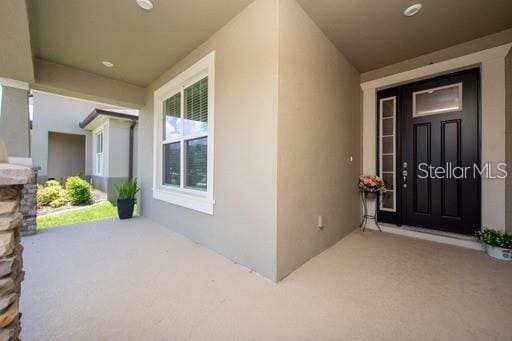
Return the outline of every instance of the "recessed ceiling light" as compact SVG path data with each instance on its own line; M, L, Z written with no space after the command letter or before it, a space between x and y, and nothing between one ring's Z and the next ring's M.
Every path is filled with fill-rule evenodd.
M416 15L422 8L422 4L418 3L417 3L406 8L403 13L405 16L410 17Z
M102 63L105 67L112 68L114 65L112 62L108 61L103 61Z
M149 0L136 0L136 2L141 8L145 10L149 10L153 9L153 3Z

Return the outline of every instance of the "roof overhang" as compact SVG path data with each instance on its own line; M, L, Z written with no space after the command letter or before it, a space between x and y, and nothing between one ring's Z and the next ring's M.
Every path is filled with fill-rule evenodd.
M94 130L103 123L110 118L134 122L138 121L138 116L130 114L119 112L101 109L95 109L83 120L79 124L80 128L87 130Z

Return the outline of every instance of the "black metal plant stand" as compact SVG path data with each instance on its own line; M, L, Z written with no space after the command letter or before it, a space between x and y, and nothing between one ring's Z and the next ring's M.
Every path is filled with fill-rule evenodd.
M362 204L363 204L363 217L361 223L359 227L361 228L362 226L364 233L368 219L374 220L375 223L379 230L380 231L382 232L380 225L378 223L377 214L379 202L379 197L378 193L372 192L365 191L361 190L360 192ZM376 196L376 202L375 211L373 215L368 214L368 208L367 204L368 194L370 193L374 193Z

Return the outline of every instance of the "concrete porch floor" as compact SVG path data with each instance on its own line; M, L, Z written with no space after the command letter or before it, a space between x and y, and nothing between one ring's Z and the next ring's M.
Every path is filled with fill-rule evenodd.
M23 239L26 277L22 289L22 340L29 340L273 340L506 340L512 336L512 265L491 259L481 252L374 231L354 232L277 284L144 218L136 218L129 221L109 220L50 230Z

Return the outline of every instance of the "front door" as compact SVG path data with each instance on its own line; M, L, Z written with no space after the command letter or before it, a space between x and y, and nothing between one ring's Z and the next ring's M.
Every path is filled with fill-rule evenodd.
M480 226L480 176L473 166L480 166L479 147L479 70L475 69L406 85L391 90L396 94L396 145L395 170L397 222L406 225L434 229L461 234L472 235Z

